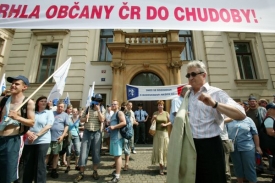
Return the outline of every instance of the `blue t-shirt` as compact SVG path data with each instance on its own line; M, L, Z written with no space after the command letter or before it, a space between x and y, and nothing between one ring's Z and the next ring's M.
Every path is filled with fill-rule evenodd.
M72 136L76 136L77 137L79 132L78 131L80 120L81 119L77 119L74 123L72 118L69 118L69 129L71 133Z
M110 138L112 141L116 141L121 139L122 137L120 133L120 129L113 129L115 130L111 130L110 133ZM117 112L113 114L110 120L110 126L114 126L118 124L119 122L117 120Z
M253 134L254 135L258 134L257 129L254 122L251 118L247 117L244 120L240 121L233 120L233 121L227 124L229 138L233 140L235 137L237 129L239 128L235 141L235 149L239 151L249 151L256 147L255 146L253 138Z
M53 112L54 116L55 119L53 124L51 128L51 141L58 141L57 139L63 134L65 126L68 126L69 124L69 118L68 114L64 112L60 113L57 113L57 111L55 111Z
M34 126L30 128L30 131L35 133L39 133L46 125L53 125L54 119L54 115L52 111L50 110L44 110L40 112L36 111L35 114L35 122ZM51 142L51 133L49 129L48 131L39 137L31 144L29 144L28 137L25 141L25 144L31 145L36 144L46 144Z

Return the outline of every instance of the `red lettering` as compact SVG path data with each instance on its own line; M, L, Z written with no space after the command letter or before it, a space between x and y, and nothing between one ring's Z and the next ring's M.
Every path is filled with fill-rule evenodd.
M189 8L187 8L185 9L186 15L187 22L188 21L190 21L190 18L193 17L193 21L197 21L196 13L195 8L191 8L191 11L189 11Z
M179 11L180 13L184 13L184 12L183 8L180 7L176 7L174 11L174 15L176 19L176 20L181 21L182 21L186 18L185 17L184 15L179 15Z
M102 5L101 7L100 5L98 9L97 6L93 6L92 9L91 16L92 20L95 16L99 19L101 18L102 12Z
M67 17L68 13L69 7L64 5L61 5L58 12L57 18L58 18L62 19Z
M110 17L110 15L114 7L115 6L109 6L111 7L105 6L104 7L106 15L106 17L104 18L109 19Z
M227 9L223 9L225 8L221 9L219 13L220 13L220 18L225 22L229 22L231 18L230 15L230 14Z
M203 15L202 17L201 8L197 8L198 19L203 22L206 22L208 19L207 9L205 8L203 8Z
M80 14L79 18L83 18L83 17L87 19L89 18L89 7L86 5L85 5L81 13Z
M250 21L250 10L249 9L245 10L242 9L240 10L243 15L245 18L247 22L248 23L252 22ZM253 15L254 10L251 11L252 13ZM256 16L253 17L256 18ZM258 23L257 21L256 23Z
M219 14L217 10L212 8L210 8L208 9L209 17L210 21L213 22L217 22L219 19Z
M242 22L242 18L241 18L239 10L235 9L230 9L231 15L233 22Z
M124 9L127 13L128 11L130 10L128 6L122 6L119 10L119 17L124 20L128 18L129 17L129 13L128 13L123 14Z
M58 9L59 8L55 5L50 6L47 10L46 13L46 15L47 19L51 19L55 17L57 13Z
M132 6L131 9L130 15L130 19L134 19L135 15L136 17L136 19L140 19L140 10L141 10L139 6Z
M75 10L79 11L80 9L78 5L77 6L78 2L77 4L75 2L75 5L71 7L68 13L69 18L71 19L75 19L79 14L77 13L73 13L74 9Z
M16 8L16 5L12 5L10 10L9 13L8 18L12 17L12 15L15 14L13 17L13 18L17 18L20 13L22 5L18 5L18 8Z
M28 15L26 15L27 5L24 5L21 13L19 17L20 18L28 18Z
M40 5L36 5L34 9L28 17L29 19L33 17L37 19L39 18L40 9Z
M8 14L7 12L9 8L9 5L7 4L0 4L0 14L3 14L3 16L1 17L6 18Z
M167 8L163 6L161 6L158 10L158 15L161 20L167 20L168 16L169 18L169 13Z
M156 8L152 6L148 6L147 9L147 19L150 20L154 20L157 16L157 9Z

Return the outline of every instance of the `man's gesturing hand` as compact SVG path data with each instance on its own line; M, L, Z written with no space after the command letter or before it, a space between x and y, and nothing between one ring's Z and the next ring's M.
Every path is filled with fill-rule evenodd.
M205 105L213 107L215 105L216 101L212 99L212 97L208 94L204 93L200 93L202 94L198 97L198 100L202 101Z

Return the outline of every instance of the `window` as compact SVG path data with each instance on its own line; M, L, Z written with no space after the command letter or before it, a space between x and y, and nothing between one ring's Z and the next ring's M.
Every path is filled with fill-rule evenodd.
M99 61L112 61L112 56L110 52L107 47L106 43L114 42L113 41L113 29L101 29L100 35L100 39L99 54Z
M40 59L36 81L37 83L41 83L45 81L54 71L55 67L57 54L58 48L58 44L53 44L49 45L42 45L42 50L40 55ZM52 82L52 79L49 81Z
M179 41L182 42L186 42L186 45L184 49L181 54L181 60L194 60L193 46L192 41L192 35L191 31L187 30L180 30L179 33Z
M2 51L4 46L5 40L1 38L0 39L0 55L2 55Z
M252 54L249 42L234 42L234 46L236 54L238 66L240 74L241 79L257 79L254 65L253 60Z

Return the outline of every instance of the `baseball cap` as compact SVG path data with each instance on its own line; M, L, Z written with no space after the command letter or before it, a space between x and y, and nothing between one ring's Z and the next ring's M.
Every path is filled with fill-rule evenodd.
M269 103L266 107L267 111L269 109L275 109L275 104L273 103Z
M138 106L143 106L143 104L142 103L138 103Z
M20 75L16 77L7 77L7 81L10 83L11 83L15 80L22 80L28 87L30 85L29 80L24 76Z

